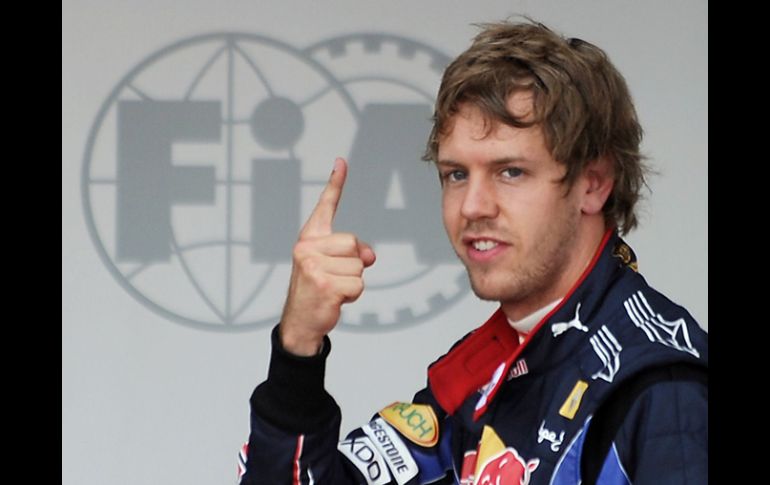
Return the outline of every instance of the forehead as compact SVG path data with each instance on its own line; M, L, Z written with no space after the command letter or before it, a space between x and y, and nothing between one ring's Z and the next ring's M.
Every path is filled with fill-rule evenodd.
M438 145L439 159L454 158L478 145L490 150L499 150L530 151L534 149L539 152L544 148L544 140L541 127L537 125L525 128L514 127L504 123L485 112L478 105L468 102L459 105L456 113L449 119ZM525 122L534 120L534 112L533 95L529 92L520 92L512 95L507 99L506 106L508 112L515 117Z
M503 124L491 114L486 112L480 107L480 103L466 102L458 103L456 113L448 119L446 125L442 131L440 140L451 135L458 120L462 120L463 124L471 125L474 130L480 132L480 134L487 135L496 131L502 126L508 126ZM506 103L506 109L509 114L525 123L534 120L534 94L530 91L520 91L514 93L507 98Z

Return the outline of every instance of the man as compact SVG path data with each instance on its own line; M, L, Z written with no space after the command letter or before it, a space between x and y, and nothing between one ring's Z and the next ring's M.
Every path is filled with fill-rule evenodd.
M435 162L441 180L444 225L454 249L467 268L473 290L480 298L501 302L499 310L429 367L427 387L416 394L412 403L394 403L339 442L340 409L323 387L324 367L331 345L328 335L338 321L341 305L357 300L363 290L363 271L376 260L371 248L351 234L334 233L332 223L347 171L346 161L337 158L330 180L298 238L288 295L281 321L272 334L273 351L268 378L252 394L251 436L242 454L242 483L366 483L557 484L693 483L707 483L707 336L687 312L647 285L637 270L634 252L619 238L637 224L634 210L645 175L639 148L642 131L624 80L599 48L578 39L564 39L537 22L488 24L470 47L446 69L440 88L426 158Z

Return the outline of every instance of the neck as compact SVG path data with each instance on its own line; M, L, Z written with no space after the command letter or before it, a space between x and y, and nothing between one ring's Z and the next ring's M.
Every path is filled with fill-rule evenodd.
M501 302L501 308L509 320L518 321L554 301L562 299L575 284L582 275L595 255L606 231L603 218L587 218L579 228L567 265L557 276L555 284L544 290L518 301L511 301Z

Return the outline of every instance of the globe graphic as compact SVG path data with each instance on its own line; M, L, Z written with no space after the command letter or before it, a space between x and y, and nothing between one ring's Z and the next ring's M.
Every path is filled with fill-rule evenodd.
M362 82L340 78L318 60L334 42L303 50L264 36L242 33L215 33L181 40L145 58L123 78L105 100L94 122L85 151L81 185L86 223L101 259L124 289L154 312L177 323L208 331L241 331L277 323L283 301L274 295L285 295L291 267L291 246L285 235L295 234L311 209L327 179L332 160L352 145L365 100L350 84ZM462 270L456 265L414 265L373 278L372 301L386 303L402 296L391 294L404 284L426 285L427 279L451 281L447 288L432 290L418 310L397 307L385 318L371 302L357 313L343 314L340 327L377 331L410 324L445 307L468 291ZM166 121L179 112L202 114L180 122L190 124L191 133L206 127L207 133L174 137L160 159L138 169L140 184L127 182L126 153L149 153L147 146L173 128L152 125L155 118L126 115L138 107L140 113L152 113ZM162 208L149 214L167 213L168 222L146 221L135 215L133 205ZM296 169L295 183L282 184L270 175ZM297 205L296 217L279 216L292 204ZM148 241L164 241L152 251L147 252ZM146 134L147 140L130 137L136 130ZM424 89L406 88L426 99ZM275 173L261 169L275 166Z

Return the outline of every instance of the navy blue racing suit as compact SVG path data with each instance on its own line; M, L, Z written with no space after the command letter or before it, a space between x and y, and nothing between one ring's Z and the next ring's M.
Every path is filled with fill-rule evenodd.
M371 421L339 439L340 409L323 386L325 362L332 346L327 336L320 356L296 357L281 348L276 329L272 332L272 355L267 379L251 395L251 432L240 458L240 484L482 484L580 484L583 441L596 409L619 384L645 370L685 362L708 369L707 336L687 311L650 287L636 269L635 255L616 233L608 230L594 258L572 290L536 326L523 343L500 309L429 367L427 387L416 394L411 403L395 402L384 407ZM603 463L598 481L599 485L642 484L707 484L708 392L705 384L681 381L664 381L647 388L631 406Z

